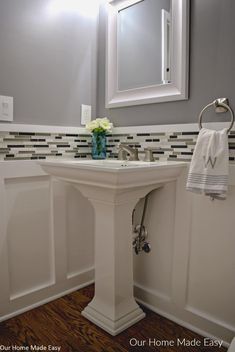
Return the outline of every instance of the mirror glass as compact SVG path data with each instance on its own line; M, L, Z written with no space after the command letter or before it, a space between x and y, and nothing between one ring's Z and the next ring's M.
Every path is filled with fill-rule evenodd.
M117 18L117 85L119 91L124 91L130 89L170 83L171 79L170 55L171 51L171 0L142 0L118 11Z

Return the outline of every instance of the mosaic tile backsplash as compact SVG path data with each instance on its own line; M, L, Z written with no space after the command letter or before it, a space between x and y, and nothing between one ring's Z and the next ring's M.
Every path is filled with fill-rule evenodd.
M0 132L0 160L32 160L52 158L91 158L91 136L88 134L65 134L17 132ZM107 157L112 158L117 158L117 145L121 142L139 149L140 158L144 156L144 148L149 147L154 149L153 153L156 160L167 160L190 161L194 150L197 138L198 132L194 131L190 132L145 133L127 134L111 134L107 136ZM230 162L235 162L235 131L232 131L229 136Z

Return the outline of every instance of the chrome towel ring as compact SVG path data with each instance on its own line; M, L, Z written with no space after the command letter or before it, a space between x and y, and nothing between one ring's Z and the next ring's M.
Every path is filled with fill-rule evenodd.
M199 125L199 129L202 129L202 118L203 114L209 107L214 106L217 113L221 113L229 111L231 115L231 122L229 127L227 131L229 133L231 130L234 124L235 118L234 120L234 115L233 111L230 107L227 98L220 98L218 99L217 99L203 108L199 115L199 122L198 120Z

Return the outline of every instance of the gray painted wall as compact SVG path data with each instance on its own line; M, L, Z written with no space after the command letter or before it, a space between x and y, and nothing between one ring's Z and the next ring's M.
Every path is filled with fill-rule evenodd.
M97 56L96 49L97 19L84 17L75 12L64 12L55 17L48 15L47 7L51 0L0 0L0 94L14 96L14 123L80 126L80 107L81 103L93 105L93 117L95 117L96 101L96 76Z
M102 7L100 14L100 21L98 61L99 65L98 73L97 108L97 116L109 116L116 126L143 125L189 123L196 122L201 108L217 97L229 97L232 108L235 108L235 25L234 17L235 13L235 0L191 0L191 31L190 40L191 44L190 51L190 97L187 101L153 104L105 110L105 104L104 100L105 94L105 13ZM226 119L226 115L213 115L209 113L205 117L208 121L213 118L213 121L221 121L221 119Z
M65 13L56 18L51 18L46 15L45 9L50 0L0 0L0 94L14 96L15 100L15 123L80 126L80 103L93 104L93 116L109 116L117 126L180 123L189 123L197 121L197 117L201 108L213 99L220 96L227 96L235 109L235 23L234 19L235 9L235 0L191 0L191 40L190 63L190 99L186 101L144 105L142 106L105 110L104 104L105 88L105 14L102 8L100 15L100 27L98 45L98 82L96 91L96 20L82 17L77 14ZM217 121L225 116L212 116ZM98 106L95 115L96 93Z

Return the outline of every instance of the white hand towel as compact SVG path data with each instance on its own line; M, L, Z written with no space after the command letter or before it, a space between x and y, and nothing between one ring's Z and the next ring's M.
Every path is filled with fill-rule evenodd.
M227 128L220 131L216 131L202 128L199 133L196 145L192 159L189 171L186 189L190 191L207 195L214 199L226 199L228 188L229 153L228 146Z

